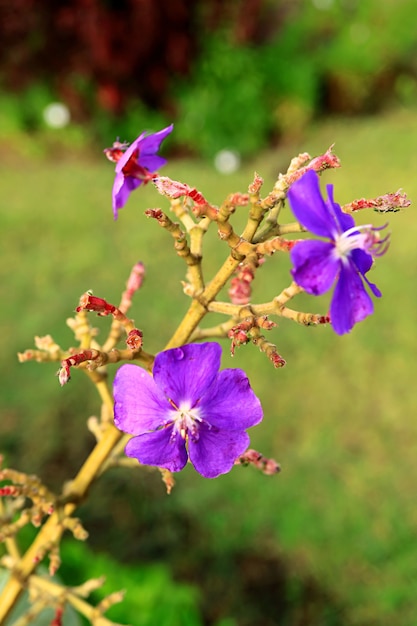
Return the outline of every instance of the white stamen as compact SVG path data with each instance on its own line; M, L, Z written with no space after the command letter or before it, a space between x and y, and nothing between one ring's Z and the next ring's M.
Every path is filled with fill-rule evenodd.
M389 235L381 239L379 236L379 231L386 227L375 227L368 225L355 226L347 230L341 234L336 234L334 241L335 245L334 252L335 256L343 262L347 260L351 251L357 249L361 249L373 256L380 256L385 253L389 245Z
M174 431L180 434L181 438L185 440L188 434L193 438L198 439L198 425L203 421L199 413L199 408L190 408L190 403L184 403L179 406L179 408L171 414L171 420L174 425Z

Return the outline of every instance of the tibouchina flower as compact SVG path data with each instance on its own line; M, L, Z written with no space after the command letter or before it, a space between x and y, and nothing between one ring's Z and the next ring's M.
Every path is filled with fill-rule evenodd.
M152 376L137 365L129 364L123 365L117 372L114 383L115 413L115 425L121 430L134 436L126 445L126 454L139 460L142 464L155 466L176 472L182 470L189 459L199 473L205 477L212 478L230 471L236 459L245 452L249 444L249 436L244 430L261 422L263 414L260 402L251 388L246 374L241 369L227 369L220 371L221 347L218 343L187 344L186 345L159 353L155 359Z
M319 295L326 293L336 281L330 308L330 319L335 332L340 335L349 332L355 324L373 313L373 303L365 287L365 283L376 297L380 297L381 293L377 287L367 279L365 275L373 265L373 257L382 255L388 247L388 236L382 239L378 236L381 228L375 228L370 225L356 226L352 216L343 212L340 207L333 199L333 185L327 185L328 200L324 200L321 195L318 175L313 171L309 171L292 185L288 193L289 202L296 218L303 226L314 234L326 238L328 241L314 240L307 240L297 243L291 251L292 273L294 279L308 294Z
M116 174L112 193L114 218L117 219L118 212L126 203L130 193L143 183L146 183L153 178L155 172L166 163L166 159L156 154L157 153L164 138L171 133L173 129L173 124L156 133L147 135L143 133L128 147L124 153L120 149L118 151L115 170ZM123 146L123 144L117 144Z

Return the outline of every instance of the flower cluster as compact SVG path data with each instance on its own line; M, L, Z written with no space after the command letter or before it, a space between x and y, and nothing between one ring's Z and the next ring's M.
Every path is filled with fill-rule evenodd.
M48 603L55 611L51 624L60 625L66 604L71 604L92 623L112 624L103 615L111 605L122 600L122 592L112 593L93 608L84 598L101 583L101 579L91 580L78 587L62 587L58 582L32 575L45 556L49 557L51 576L60 564L59 546L64 530L70 530L77 539L84 540L88 534L73 514L95 480L111 466L139 464L158 468L169 494L174 484L173 472L182 471L189 462L201 476L212 479L230 471L235 466L251 466L269 477L281 471L278 462L249 447L248 429L261 423L264 411L243 369L220 369L222 348L214 339L228 340L232 357L239 347L254 345L276 369L286 364L277 347L267 336L278 326L272 316L306 326L331 325L339 336L350 332L354 325L373 313L372 295L378 298L382 292L367 278L375 258L384 254L390 241L381 228L355 225L352 213L368 207L385 214L410 205L405 193L389 193L373 199L358 199L341 208L333 199L333 187L328 185L326 199L320 193L319 174L341 165L331 146L323 155L313 158L305 152L292 159L286 173L279 174L270 192L261 196L264 180L256 173L246 192L230 193L219 206L213 204L195 187L156 173L167 161L158 154L162 141L173 131L173 124L153 134L142 133L131 145L117 140L104 154L116 165L111 204L115 220L132 191L152 181L155 188L170 203L170 214L159 207L146 209L145 216L153 219L165 231L184 267L183 293L190 299L189 307L167 341L166 348L155 355L147 351L148 336L128 315L134 294L141 289L145 275L143 262L135 262L118 305L88 291L82 295L73 317L67 320L77 344L63 350L50 335L35 338L35 348L19 354L19 361L60 362L58 381L64 386L74 370L83 370L98 392L102 402L100 414L89 418L87 425L97 442L78 474L65 484L60 494L54 494L38 479L10 468L0 469L0 500L5 497L7 506L0 512L0 540L5 541L7 553L1 563L12 572L0 595L0 624L6 623L22 592L26 589L33 604L18 623L36 620ZM273 291L264 302L258 302L253 284L262 265L272 256L288 255L293 265L278 293L275 274L272 280ZM293 309L291 301L304 291L314 296L322 295L334 287L329 315ZM206 232L213 227L227 254L213 275L206 257ZM28 523L41 527L30 548L22 556L14 537ZM90 312L99 316L110 328L104 340L90 321ZM113 395L109 389L107 366L123 362L113 381ZM281 224L287 197L296 219ZM246 224L237 226L233 216L244 208L248 208ZM164 335L172 318L168 317L160 335ZM308 230L314 238L297 238ZM206 317L214 320L212 325L206 323ZM217 316L227 317L219 323Z
M118 371L114 382L115 424L121 430L133 436L126 446L126 454L146 464L176 472L182 470L189 459L199 473L211 478L229 471L247 448L249 441L246 429L260 422L262 415L260 402L251 389L245 373L239 369L219 372L221 349L217 343L187 344L156 355L152 375L135 365L124 365ZM320 194L319 179L313 160L310 165L295 171L289 181L288 199L295 216L305 229L326 240L303 240L291 243L288 248L293 266L291 273L297 285L311 295L322 295L336 283L330 308L330 321L337 335L347 333L358 323L373 312L373 303L365 286L377 297L381 296L380 290L365 277L373 263L373 258L384 253L388 245L388 237L380 238L380 229L369 226L356 226L352 216L343 212L333 198L333 186L327 186L328 199L324 200ZM142 134L129 146L116 142L105 154L116 163L116 176L113 188L113 209L115 218L131 192L143 183L153 180L159 192L172 198L190 198L196 203L208 204L201 194L187 185L157 175L155 171L166 162L156 154L162 141L172 130L172 125L154 134ZM253 322L241 322L252 327ZM270 329L276 324L267 322ZM335 156L335 166L340 164Z

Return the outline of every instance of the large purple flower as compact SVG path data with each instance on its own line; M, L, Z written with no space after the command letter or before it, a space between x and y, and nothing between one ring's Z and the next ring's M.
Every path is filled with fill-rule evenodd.
M130 193L140 185L147 182L152 179L155 172L166 163L166 159L157 155L160 145L167 135L173 131L173 123L171 125L156 133L147 135L143 133L130 145L124 153L119 150L115 169L116 173L112 194L113 200L113 208L114 218L117 220L118 212L126 203ZM117 145L125 147L122 143Z
M333 185L327 185L328 200L324 200L321 195L318 175L313 171L309 171L291 186L288 196L294 215L301 224L315 235L324 237L329 241L307 240L297 243L291 251L291 258L293 265L292 274L294 279L308 294L319 295L326 293L337 280L330 308L330 319L335 332L341 335L350 331L355 324L373 313L373 303L365 287L365 283L376 297L380 297L381 293L377 287L367 279L365 275L373 265L373 257L382 255L388 247L388 236L382 239L378 236L381 228L375 228L370 225L356 226L352 216L343 212L340 207L333 199Z
M246 374L241 369L227 369L220 371L221 347L218 343L187 344L186 345L159 353L155 359L152 376L137 365L125 364L117 372L114 383L115 412L115 424L120 430L133 435L125 450L128 456L137 458L142 464L165 468L171 471L179 471L183 469L189 457L196 470L205 477L212 478L230 471L237 457L245 452L249 444L249 436L244 430L259 423L263 416L260 402L252 390Z

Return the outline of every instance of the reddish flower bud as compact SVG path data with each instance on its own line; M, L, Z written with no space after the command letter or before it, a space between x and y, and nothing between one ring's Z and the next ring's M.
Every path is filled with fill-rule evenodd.
M367 208L371 208L375 211L380 213L391 212L396 212L403 208L409 207L411 203L405 194L401 194L400 190L395 193L390 193L371 199L362 198L354 201L343 206L343 211L348 212L352 212Z
M173 199L176 199L183 196L188 197L194 201L198 205L204 205L208 204L204 196L196 188L192 188L187 184L176 181L164 176L159 176L153 179L153 182L159 193Z
M153 179L153 183L161 195L167 196L173 199L176 199L182 196L187 196L191 188L186 184L173 180L168 177L164 176L158 176Z
M249 194L255 194L259 193L264 181L262 177L260 176L255 172L254 174L254 178L253 182L249 185L248 190Z
M85 349L61 361L61 367L58 373L59 381L62 386L68 382L70 378L70 368L78 365L86 361L93 361L97 362L100 357L101 357L102 353L95 349Z
M233 207L242 206L246 206L248 203L249 199L249 195L248 194L238 193L240 192L229 195L228 200L227 200L229 204L235 206Z
M281 468L279 464L274 459L270 459L264 456L260 453L253 449L248 449L245 453L239 456L235 463L236 464L240 464L245 466L252 465L258 469L259 469L266 475L273 475L280 472Z
M116 307L110 304L105 300L101 298L94 296L89 292L82 295L79 302L79 305L76 309L76 313L84 310L89 311L95 311L99 314L105 316L112 314L116 311Z
M110 148L106 148L102 151L108 159L112 162L118 162L129 145L127 142L120 142L117 139Z
M20 494L21 492L22 491L15 486L13 485L8 485L1 488L0 489L0 496L16 496Z
M143 334L141 330L134 328L136 329L131 330L128 335L126 341L127 346L132 350L138 350L142 347L143 343Z
M236 347L247 344L251 340L248 336L248 331L253 327L253 323L248 321L244 321L239 324L231 329L228 333L228 338L232 339L231 346L231 355L234 356L235 351Z
M332 152L333 146L332 144L324 154L312 159L309 164L291 172L285 177L288 185L290 186L304 175L307 171L314 171L318 173L330 168L337 168L341 166L339 158Z
M53 619L50 624L50 626L62 626L63 622L62 620L63 616L63 608L61 607L57 607L54 618Z
M269 320L267 316L265 315L256 318L256 322L258 327L266 330L270 330L275 327L277 326L276 322Z
M197 204L200 205L204 205L208 204L207 200L204 197L197 189L193 188L194 189L191 189L187 195Z
M250 302L251 294L251 288L250 283L240 279L241 278L237 277L231 280L231 284L230 288L228 292L231 303L239 305L244 305Z
M333 168L337 168L341 166L339 158L332 152L334 145L333 143L329 148L324 154L314 158L311 161L305 168L309 170L313 170L317 172L321 172L326 169Z
M61 365L61 367L58 373L59 382L61 386L65 385L70 379L70 366L67 361L63 361Z
M129 293L131 295L139 289L142 285L145 274L145 265L141 262L137 262L133 267L127 282L126 289Z
M155 219L160 220L164 217L163 211L160 209L148 209L145 211L145 215L146 217L150 217Z
M275 368L278 368L283 367L286 365L286 361L277 352L273 352L269 357Z
M234 304L243 305L249 303L251 296L251 284L254 278L255 270L254 266L247 263L245 264L239 264L237 271L237 276L231 280L231 285L228 293L231 301ZM259 260L259 265L263 262L263 258Z

